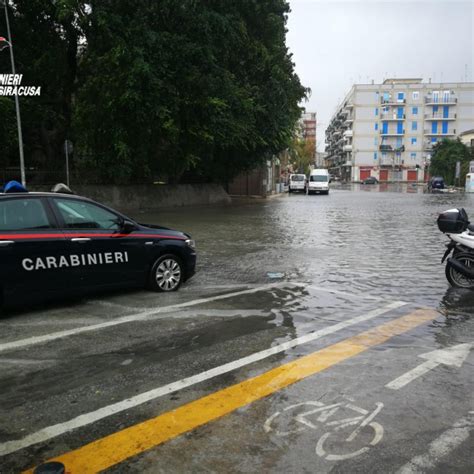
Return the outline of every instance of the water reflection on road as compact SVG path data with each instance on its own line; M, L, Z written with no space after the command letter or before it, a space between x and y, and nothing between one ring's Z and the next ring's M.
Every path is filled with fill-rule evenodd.
M269 273L283 273L285 279L306 282L347 291L393 298L438 307L448 314L454 310L469 313L474 306L474 292L449 289L440 260L447 240L437 229L436 219L439 212L451 207L463 207L474 216L474 195L456 194L423 194L421 187L407 185L396 187L388 185L370 186L355 185L350 188L334 188L328 196L293 194L263 201L248 202L225 207L182 209L136 215L143 222L158 223L190 232L197 242L199 253L199 272L190 285L201 285L267 282Z

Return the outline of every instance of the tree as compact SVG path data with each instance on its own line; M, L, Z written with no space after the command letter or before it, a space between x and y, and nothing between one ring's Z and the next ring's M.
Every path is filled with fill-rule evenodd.
M314 157L315 144L314 140L301 138L299 136L295 136L289 150L290 162L294 171L306 174L309 174L310 169L310 165L314 164L315 156Z
M455 178L456 162L461 162L461 171L460 182L463 183L469 168L469 162L472 157L469 148L458 139L453 140L449 139L444 139L433 147L433 153L431 158L430 173L433 176L442 176L445 180L447 184L451 185L455 184Z
M13 30L18 72L24 73L27 84L42 86L42 98L22 99L27 164L54 168L62 161L61 146L64 138L72 138L75 144L75 156L83 156L83 166L103 182L130 182L161 177L177 182L185 171L208 179L227 181L240 172L254 167L290 145L294 125L300 114L298 104L308 91L301 85L285 43L286 24L289 7L285 0L242 0L238 2L183 0L13 0ZM9 72L8 57L0 55L0 73ZM0 141L6 135L0 129Z
M73 91L76 75L77 47L80 28L80 15L84 15L84 4L76 0L9 0L9 13L17 73L23 75L22 85L42 86L41 97L20 97L26 167L32 167L53 170L64 163L61 150L63 142L70 130ZM0 131L0 141L1 153L0 166L18 165L18 145L17 136L10 134L6 135ZM4 49L0 54L0 73L7 74L12 72L8 50ZM2 112L14 110L14 97L4 97L0 106ZM4 117L13 122L16 128L16 118L13 112Z

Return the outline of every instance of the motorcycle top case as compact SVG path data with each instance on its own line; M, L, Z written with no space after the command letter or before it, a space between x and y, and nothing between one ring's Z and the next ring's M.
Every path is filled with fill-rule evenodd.
M452 209L444 212L439 215L437 222L439 230L444 233L460 233L464 232L467 228L469 224L468 216L465 210L462 208L460 209Z

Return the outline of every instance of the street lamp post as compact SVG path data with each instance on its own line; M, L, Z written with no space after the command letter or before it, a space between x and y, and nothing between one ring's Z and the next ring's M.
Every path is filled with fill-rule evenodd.
M15 95L15 102L17 122L18 135L19 147L20 161L21 181L23 186L26 186L26 181L24 160L23 143L22 134L21 119L19 102L18 95ZM11 35L8 15L7 0L0 0L0 6L3 5L4 6L7 31L12 71L13 74L16 74L15 67L12 38Z

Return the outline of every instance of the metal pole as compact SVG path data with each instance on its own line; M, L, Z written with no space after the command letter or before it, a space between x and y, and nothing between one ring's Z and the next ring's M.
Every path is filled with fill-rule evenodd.
M66 171L67 185L69 188L69 165L68 148L68 143L66 140L65 145L66 165Z
M21 181L23 186L26 186L26 181L24 159L22 134L21 119L19 102L18 95L15 95L15 102L17 121L18 135L19 147L20 159ZM12 72L15 76L15 66L13 48L13 44L11 35L8 15L7 2L9 0L3 0L7 28L7 32L10 45L10 55L12 68Z

